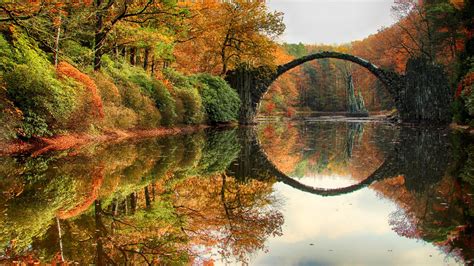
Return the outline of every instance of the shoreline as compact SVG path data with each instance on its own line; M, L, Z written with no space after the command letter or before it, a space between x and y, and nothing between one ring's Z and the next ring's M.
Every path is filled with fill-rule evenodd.
M93 143L117 143L132 139L141 139L175 135L183 134L187 134L200 131L212 127L218 128L224 126L220 125L213 126L211 125L196 125L194 126L179 126L167 128L164 127L151 129L113 130L107 130L97 135L85 133L74 133L47 137L35 138L30 141L14 140L13 141L0 143L0 156L8 156L18 154L27 153L34 157L50 151L58 151L81 147Z
M163 127L151 129L142 129L122 130L118 129L112 130L107 130L97 135L85 133L75 133L46 137L34 138L29 141L15 140L7 142L0 142L0 156L8 156L25 153L29 154L32 156L37 156L50 151L58 151L81 147L94 143L117 143L132 139L134 140L191 133L201 131L208 128L232 127L236 124L222 124L220 125L201 125L187 126ZM387 118L382 115L378 115L363 119L359 117L323 116L307 120L308 121L338 121L350 119L372 121L382 121L391 122ZM474 135L474 130L468 126L464 126L456 123L452 123L446 126L452 130L467 134ZM256 118L258 122L263 122L280 121L281 117L276 118L266 116ZM303 119L291 119L290 117L289 121L300 121Z

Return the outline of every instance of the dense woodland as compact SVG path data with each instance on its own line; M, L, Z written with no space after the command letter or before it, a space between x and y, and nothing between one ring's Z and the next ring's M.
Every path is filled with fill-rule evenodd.
M225 123L237 120L240 102L238 96L225 81L225 73L242 64L275 66L306 54L329 50L353 54L369 60L382 67L403 73L408 58L423 56L433 63L444 65L452 88L454 120L460 123L469 123L474 112L474 102L470 92L473 85L473 5L471 1L430 0L426 1L396 0L393 7L393 13L400 21L363 40L337 46L323 45L286 44L280 45L275 41L284 32L283 13L269 11L263 1L204 1L197 3L168 0L136 0L130 1L96 0L62 2L64 1L8 1L0 4L0 71L1 139L41 137L76 132L97 134L114 130L149 129L166 126ZM351 108L349 99L356 99L370 111L390 110L394 108L392 99L382 84L362 68L342 61L326 59L311 62L283 76L276 82L261 104L263 114L282 114L293 116L298 110L327 111L346 111Z

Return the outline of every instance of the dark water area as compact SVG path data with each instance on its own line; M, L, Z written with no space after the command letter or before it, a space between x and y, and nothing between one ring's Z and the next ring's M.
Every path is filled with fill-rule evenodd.
M216 264L289 265L468 265L474 262L474 145L472 138L444 129L395 126L373 121L358 122L338 121L301 121L297 122L264 122L255 127L213 130L178 136L172 136L111 145L97 144L78 149L50 153L35 157L22 155L0 158L0 264L41 262L46 264L62 262L105 265L120 264L211 265Z

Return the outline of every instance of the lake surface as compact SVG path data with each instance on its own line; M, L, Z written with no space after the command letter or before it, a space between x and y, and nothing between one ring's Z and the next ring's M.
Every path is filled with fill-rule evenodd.
M228 264L273 265L455 265L472 264L474 258L474 142L469 137L439 129L395 126L379 122L317 121L298 122L264 122L255 127L211 130L190 134L122 143L90 145L79 149L47 153L35 156L21 155L0 158L0 263L25 262L53 263L62 261L83 264L173 264L215 265Z

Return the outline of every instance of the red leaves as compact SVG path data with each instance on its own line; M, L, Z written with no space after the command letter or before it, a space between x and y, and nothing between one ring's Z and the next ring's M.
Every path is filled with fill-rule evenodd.
M95 83L90 77L85 74L81 72L73 66L65 62L60 62L57 67L57 71L59 75L63 77L67 77L71 78L80 83L84 86L91 96L92 104L95 108L93 111L96 116L100 118L104 118L103 104Z
M456 98L460 97L463 91L465 91L465 94L468 95L471 93L471 88L474 84L474 71L468 73L463 77L459 83L456 91L455 98Z

